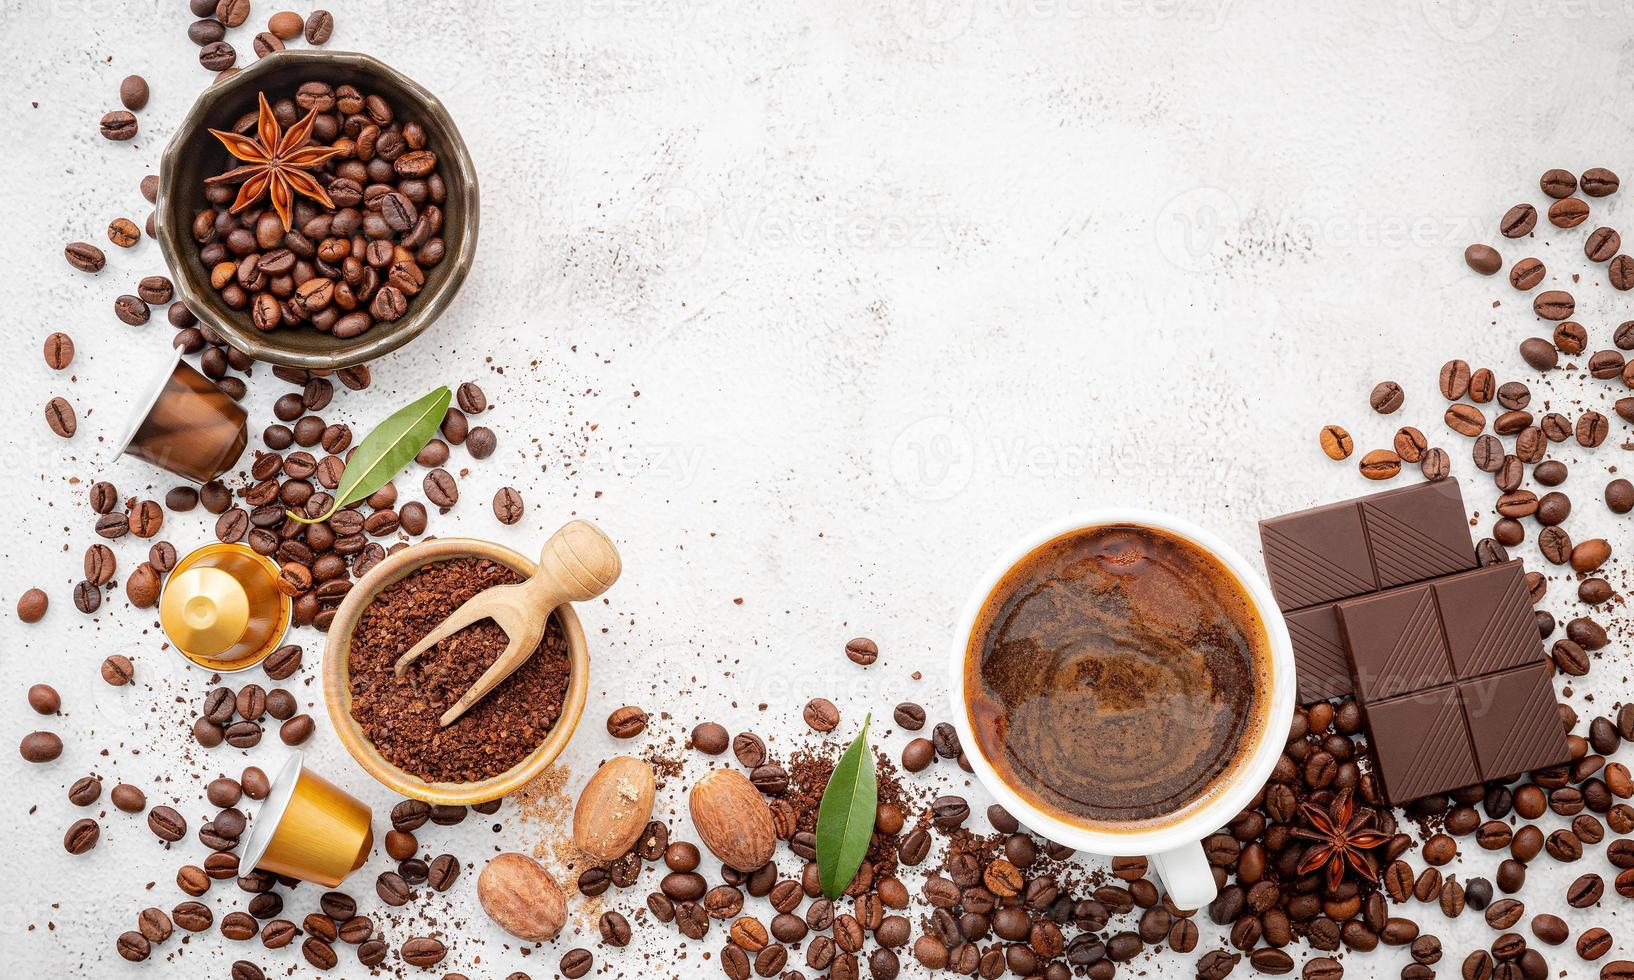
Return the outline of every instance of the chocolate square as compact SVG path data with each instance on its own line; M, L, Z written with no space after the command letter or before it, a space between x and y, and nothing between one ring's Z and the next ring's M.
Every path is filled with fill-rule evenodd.
M1298 697L1302 705L1350 694L1352 687L1349 665L1344 649L1342 634L1334 604L1330 603L1286 614L1285 618L1296 662Z
M1350 670L1357 698L1370 702L1451 683L1455 678L1442 631L1433 586L1424 584L1340 602L1336 608L1349 656Z
M1376 760L1375 774L1389 802L1400 805L1423 796L1480 783L1481 779L1472 752L1457 687L1446 685L1372 703L1365 707L1371 748Z
M1522 563L1518 560L1435 581L1433 585L1455 673L1462 679L1541 662L1545 656L1541 640L1535 625L1534 611L1525 587Z
M1262 545L1269 580L1280 609L1288 611L1373 591L1377 588L1359 507L1352 501L1294 513L1260 522Z
M1557 705L1550 663L1540 662L1458 683L1474 751L1485 780L1505 780L1530 771L1570 762L1570 755Z
M1469 525L1458 486L1451 480L1430 482L1361 499L1360 505L1379 589L1385 589L1477 567Z
M1451 479L1418 484L1260 521L1262 545L1269 580L1280 610L1286 612L1297 665L1302 703L1350 694L1352 685L1335 671L1333 620L1315 610L1339 601L1477 566L1458 482Z

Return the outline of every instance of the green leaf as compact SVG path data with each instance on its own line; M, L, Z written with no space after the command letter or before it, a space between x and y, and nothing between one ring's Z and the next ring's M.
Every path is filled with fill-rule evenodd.
M346 465L330 509L318 517L310 518L286 509L288 518L311 525L326 520L338 510L367 497L392 480L402 468L415 458L437 432L452 397L451 388L443 385L396 412L376 426L361 442Z
M877 782L873 755L866 743L871 714L865 720L862 730L844 753L835 767L821 799L815 835L817 861L822 891L830 900L839 897L851 883L866 855L872 837L877 807Z

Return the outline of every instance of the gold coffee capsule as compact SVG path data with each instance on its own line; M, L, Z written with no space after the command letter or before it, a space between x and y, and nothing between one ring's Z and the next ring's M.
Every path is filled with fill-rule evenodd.
M250 821L249 835L241 865L303 880L328 888L335 887L366 862L373 844L370 808L328 781L305 768L302 754L297 752L288 760L274 780L270 794Z
M246 412L239 404L178 355L150 396L131 409L133 425L120 451L144 460L182 478L201 485L223 474L236 462L247 444Z
M181 559L166 581L159 602L159 618L164 631L180 652L194 663L215 671L236 671L257 665L279 645L289 625L293 602L276 589L277 564L242 544L217 543L201 547Z

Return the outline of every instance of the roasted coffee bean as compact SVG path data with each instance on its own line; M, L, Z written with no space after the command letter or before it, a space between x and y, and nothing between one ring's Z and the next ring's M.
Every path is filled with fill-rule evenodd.
M403 943L399 953L403 957L405 963L414 967L430 967L444 961L443 957L448 955L448 949L442 942L427 936L414 936Z
M1196 963L1196 977L1200 980L1223 980L1233 972L1237 964L1241 959L1241 955L1221 949L1207 951Z
M213 914L210 908L198 902L188 901L176 905L171 911L171 919L175 925L190 932L200 932L210 927L213 921Z
M1458 403L1448 407L1444 415L1444 420L1447 426L1460 434L1473 437L1479 435L1485 427L1486 422L1485 417L1481 410L1471 405Z
M615 947L623 947L628 945L631 937L631 927L623 915L615 911L610 910L602 913L599 922L599 930L604 944Z
M929 739L921 738L916 738L909 741L904 748L901 758L903 768L910 772L921 772L934 761L936 755L933 744Z
M609 714L606 723L607 732L615 738L625 739L633 738L645 730L648 720L647 713L637 706L626 705L616 709Z
M1585 256L1589 261L1598 263L1608 261L1620 251L1621 243L1620 233L1610 227L1599 227L1590 232L1585 239L1583 249Z
M435 505L444 508L451 507L458 501L458 490L454 478L445 470L438 468L429 472L424 479L423 488L427 498Z
M139 326L146 324L150 318L150 311L146 302L139 296L128 294L122 294L115 299L114 308L117 318L128 325Z
M228 43L222 40L206 43L200 50L198 60L203 67L211 71L221 72L232 68L236 61L236 50Z
M1615 192L1618 187L1618 179L1616 174L1604 168L1595 167L1583 172L1580 182L1580 186L1583 193L1592 197L1603 197Z
M93 819L82 818L73 822L65 833L63 840L64 849L70 854L77 855L82 854L94 848L99 840L100 827Z
M929 808L936 826L946 829L956 828L964 823L970 815L969 805L963 797L951 795L936 798Z
M483 390L474 382L464 382L457 387L456 394L456 401L460 409L468 415L479 414L486 410L488 404Z
M1537 371L1550 371L1558 365L1558 354L1555 346L1548 341L1540 338L1529 338L1521 342L1519 349L1522 359ZM1558 311L1557 298L1550 296L1550 311ZM1548 296L1549 292L1541 295Z
M1494 929L1506 930L1514 926L1524 913L1524 905L1518 900L1506 898L1492 902L1484 911L1484 916L1488 924Z
M302 657L302 652L299 646L289 644L278 648L264 660L262 666L268 677L277 680L288 679L299 669Z
M510 487L504 487L495 493L492 504L495 516L502 524L513 525L522 519L524 508L524 502L519 492Z
M814 698L807 703L803 710L803 717L807 725L815 731L827 733L834 730L840 721L839 711L831 701L823 698Z
M171 302L173 295L173 285L167 277L159 275L145 277L138 283L137 292L138 297L145 303L152 305L165 305Z
M1545 277L1546 269L1543 263L1537 259L1532 257L1520 259L1511 269L1509 275L1509 281L1514 288L1523 291L1528 291L1537 286Z
M1375 385L1370 395L1370 404L1374 411L1380 414L1391 414L1400 409L1404 401L1404 393L1400 385L1393 381L1382 381Z
M1547 196L1556 199L1562 199L1570 196L1577 191L1577 178L1571 172L1558 168L1554 168L1545 172L1540 179L1540 187Z
M1525 883L1526 873L1526 865L1520 861L1512 859L1507 859L1501 863L1495 877L1498 888L1507 894L1513 894L1521 889Z
M486 459L493 453L497 444L497 438L490 428L482 426L475 426L470 428L465 444L467 450L474 459Z
M1521 203L1510 208L1500 221L1500 232L1506 238L1519 238L1531 233L1536 224L1537 216L1536 210L1531 204Z
M102 680L111 686L124 686L130 683L134 675L134 666L128 657L120 654L113 654L104 659L100 669Z
M749 776L750 780L761 793L778 797L787 791L789 784L789 778L787 772L781 765L770 763L754 767Z
M1319 435L1319 442L1325 455L1334 460L1342 460L1348 458L1353 450L1353 441L1349 433L1341 427L1336 425L1327 425L1322 428Z
M1608 266L1608 280L1615 290L1624 291L1634 287L1634 258L1626 254L1620 254L1613 257Z
M1426 439L1422 432L1415 427L1407 426L1398 430L1394 438L1394 450L1401 460L1414 463L1421 462L1429 447Z
M740 732L732 738L732 755L737 756L737 762L746 769L752 769L766 761L766 743L760 741L760 736L752 732Z
M1584 931L1578 938L1575 946L1578 956L1587 961L1593 961L1602 957L1611 950L1613 943L1613 938L1604 928L1594 927Z
M1580 199L1573 197L1567 197L1552 203L1547 211L1551 224L1561 228L1571 228L1581 224L1589 216L1590 210L1587 204Z
M101 117L100 124L100 131L103 137L111 141L126 141L135 137L138 130L137 118L129 111L117 110L108 112Z
M280 725L279 733L280 741L289 746L297 746L305 743L311 736L315 730L315 724L311 716L304 714L297 714Z
M384 871L377 877L375 885L376 895L386 904L395 908L405 905L414 894L402 875L394 871Z
M1500 254L1492 247L1482 244L1473 244L1466 247L1464 257L1467 265L1474 271L1480 274L1489 276L1495 274L1502 266L1502 259Z
M1586 873L1575 879L1567 889L1567 902L1574 908L1586 908L1598 903L1604 894L1604 882L1600 875L1593 873Z
M1364 477L1373 480L1387 480L1395 477L1400 471L1401 458L1394 452L1387 450L1372 450L1365 454L1359 464L1359 470Z

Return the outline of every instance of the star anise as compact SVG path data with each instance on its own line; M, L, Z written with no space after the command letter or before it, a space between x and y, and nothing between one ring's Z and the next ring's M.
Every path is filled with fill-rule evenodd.
M1378 881L1377 862L1371 851L1387 842L1391 838L1371 828L1374 815L1369 811L1357 814L1350 790L1345 790L1328 810L1311 803L1302 804L1301 811L1314 829L1296 828L1291 831L1292 835L1315 843L1306 853L1298 868L1298 874L1306 874L1326 866L1326 882L1329 892L1337 888L1347 869L1370 882Z
M256 138L218 130L210 130L243 165L206 180L206 184L241 183L230 213L238 213L268 195L287 232L292 226L292 205L297 192L332 209L336 207L320 183L309 172L342 152L342 148L307 145L317 114L314 109L287 131L283 131L264 95L260 94Z

